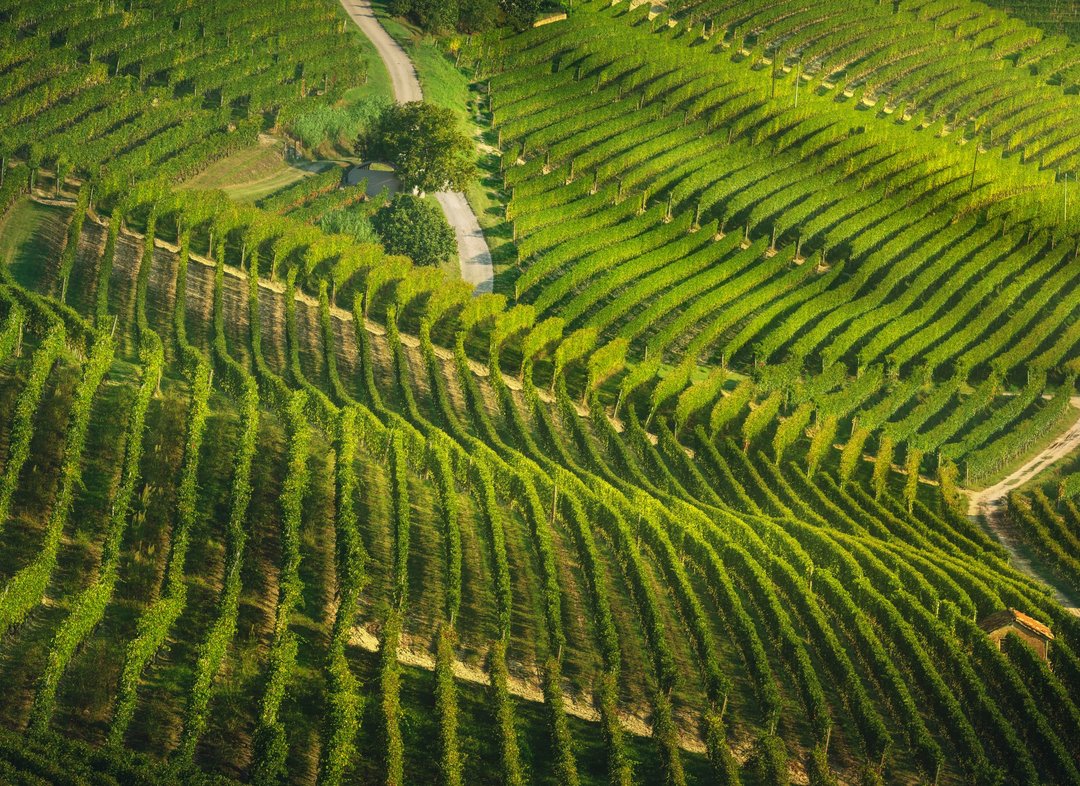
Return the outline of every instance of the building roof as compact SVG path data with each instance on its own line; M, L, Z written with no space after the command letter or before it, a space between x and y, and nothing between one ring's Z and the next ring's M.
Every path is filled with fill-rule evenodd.
M1046 625L1019 611L1009 608L989 615L978 622L979 627L988 633L1010 625L1016 625L1024 628L1031 632L1048 640L1054 640L1054 635Z

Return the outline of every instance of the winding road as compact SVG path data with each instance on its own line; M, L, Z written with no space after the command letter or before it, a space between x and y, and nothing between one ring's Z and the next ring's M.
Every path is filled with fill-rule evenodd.
M491 255L479 223L464 195L459 192L439 192L435 195L449 223L455 230L459 253L459 265L462 278L473 286L476 293L493 292L494 275ZM368 0L340 0L341 4L354 22L371 41L389 73L395 100L402 103L422 100L423 95L413 64L403 49L386 31L376 18Z
M1080 448L1080 417L1071 427L1061 434L1047 447L1011 474L994 485L982 490L968 492L969 498L968 515L972 517L982 516L988 529L1009 554L1012 565L1025 574L1049 586L1058 602L1075 615L1080 616L1080 601L1064 593L1050 582L1039 567L1019 550L1020 539L1004 515L1010 492L1024 485L1045 469ZM1080 409L1080 397L1073 397L1070 402L1074 408Z

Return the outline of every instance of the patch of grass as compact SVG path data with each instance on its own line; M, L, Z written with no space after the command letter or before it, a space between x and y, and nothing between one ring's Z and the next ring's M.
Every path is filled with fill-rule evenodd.
M348 23L352 29L356 30L356 39L362 51L367 63L367 79L363 85L352 88L345 92L343 101L347 104L351 104L363 99L372 98L384 98L392 100L392 88L389 73L370 40L359 31L350 19Z
M282 140L264 137L262 142L255 147L244 149L216 162L198 175L182 185L186 188L220 189L237 202L251 204L266 196L325 169L332 162L316 161L286 161L283 154L285 144Z
M40 268L55 252L53 238L60 240L66 224L68 210L35 202L25 197L14 204L0 223L0 263L8 266L16 281L21 285L32 288L41 276Z

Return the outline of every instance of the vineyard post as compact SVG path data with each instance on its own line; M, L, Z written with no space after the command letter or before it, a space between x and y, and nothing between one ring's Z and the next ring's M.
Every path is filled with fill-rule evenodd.
M801 79L801 60L797 64L797 69L795 81L794 108L797 109L798 105L798 101L799 87Z

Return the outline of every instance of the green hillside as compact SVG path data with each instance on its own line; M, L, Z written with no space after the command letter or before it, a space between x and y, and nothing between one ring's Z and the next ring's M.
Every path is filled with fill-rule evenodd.
M1080 363L1080 48L1020 19L967 0L721 1L661 6L576 2L564 20L522 30L499 24L424 39L420 79L469 83L468 117L483 127L484 211L499 192L510 267L483 296L445 270L388 253L366 225L390 198L343 177L348 133L389 89L386 72L364 85L373 47L332 0L205 3L0 2L0 582L0 782L16 784L1008 784L1080 784L1080 522L1075 400ZM1053 630L1046 660L1016 635L997 646L978 622L1012 608ZM298 139L298 118L336 130L317 146Z

